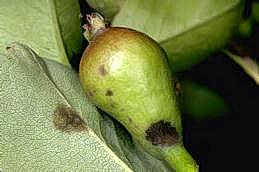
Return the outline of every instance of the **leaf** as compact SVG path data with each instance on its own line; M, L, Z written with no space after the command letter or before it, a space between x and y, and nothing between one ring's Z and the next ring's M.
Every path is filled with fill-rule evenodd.
M157 159L156 159L146 152L144 150L138 143L133 141L130 135L123 126L108 117L108 116L104 115L101 121L102 125L101 132L102 130L103 135L106 140L107 144L112 146L112 149L117 152L117 153L120 157L127 158L128 162L130 163L132 167L136 171L138 171L143 172L141 171L155 172L159 171L160 172L165 172L169 171L172 172L175 170L171 169L161 161Z
M259 23L259 3L257 1L253 1L252 4L252 15L254 20L258 23Z
M40 56L57 61L64 64L69 65L68 58L70 59L73 55L79 53L81 48L82 40L79 15L80 12L79 3L73 0L39 0L35 1L27 0L0 0L0 52L4 53L4 49L9 42L17 41L31 46Z
M106 20L110 21L119 11L125 1L126 0L101 0L103 1L97 0L86 0L90 6L96 10L101 13L105 16Z
M227 112L229 111L229 107L227 103L225 102L223 97L214 90L209 88L207 86L188 79L181 80L181 82L179 100L179 104L183 113L187 115L191 118L193 119L200 120L208 120L217 118L222 116Z
M135 151L135 144L127 137L117 134L119 129L114 127L115 123L107 117L98 113L97 109L90 103L80 85L78 73L69 68L50 60L44 60L40 58L28 47L16 43L8 46L9 55L4 55L0 54L0 171L134 171L150 171L146 169L156 168L157 163L163 172L170 170L160 161L141 151ZM132 147L122 144L122 139Z
M126 0L121 7L119 11L112 21L112 26L129 27L145 33L160 43L160 45L164 48L168 55L172 71L179 71L184 70L195 64L199 63L203 59L226 44L234 33L241 18L241 14L243 7L242 0L192 0L165 0L161 1L153 0ZM99 8L97 2L93 7ZM115 4L116 0L111 1L111 3Z

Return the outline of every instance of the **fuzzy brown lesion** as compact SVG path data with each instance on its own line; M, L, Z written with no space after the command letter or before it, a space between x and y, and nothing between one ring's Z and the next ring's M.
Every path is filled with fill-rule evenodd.
M103 77L107 75L107 72L105 68L105 64L104 66L103 64L99 66L98 69L98 73Z
M106 91L105 96L113 96L113 91L112 90L108 88Z
M55 111L54 112L54 125L56 128L57 129L62 131L63 132L71 133L72 132L78 132L87 131L87 126L85 122L73 108L69 106L65 105L62 104L57 106Z
M159 145L163 147L175 145L175 144L179 143L179 136L177 132L175 127L171 126L170 122L160 121L156 123L153 123L146 131L146 139L152 143L154 145Z

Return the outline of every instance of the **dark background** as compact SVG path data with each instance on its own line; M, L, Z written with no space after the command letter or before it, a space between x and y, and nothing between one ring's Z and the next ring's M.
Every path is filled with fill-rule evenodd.
M190 71L184 72L184 74L202 83L207 85L215 90L223 96L226 102L230 105L231 111L222 117L213 120L200 122L189 119L185 116L183 120L184 128L184 140L187 148L200 165L200 171L212 172L221 171L259 171L257 167L258 166L257 147L256 141L258 138L258 122L259 92L259 88L251 78L236 64L222 53L216 53L210 58L192 68ZM259 61L259 24L255 24L252 35L246 39L235 39L234 42L245 49L247 54ZM252 1L246 1L246 9L244 12L244 19L250 15L250 5Z
M258 122L257 117L259 114L259 88L251 78L237 65L228 57L221 53L216 53L201 63L193 67L191 70L183 72L182 75L186 76L195 80L217 91L225 100L232 110L220 118L204 121L199 121L187 118L187 115L183 114L184 142L185 146L199 164L201 172L250 171L259 171L257 168L259 161L256 153L257 149L257 145L255 142L258 136ZM251 57L259 59L259 24L254 25L254 30L252 36L246 39L237 39L234 41L245 49ZM92 12L93 11L85 2L85 0L79 0L83 14ZM80 59L80 54L77 58L73 58L72 64L77 70ZM252 1L248 0L246 10L244 13L244 17L249 16L250 12L249 5ZM87 46L87 42L84 42L83 50Z
M254 142L258 139L258 134L259 96L259 88L251 78L237 65L231 60L223 54L217 53L200 64L195 66L191 70L186 72L185 75L189 76L202 83L207 85L215 90L223 96L226 102L230 105L231 111L222 117L208 121L199 122L186 118L183 119L184 127L184 139L186 147L197 161L199 163L201 171L211 172L222 171L259 171L258 166L258 158L256 153L258 145ZM258 60L259 54L259 25L257 24L251 37L247 39L237 40L238 44L244 46L250 55Z

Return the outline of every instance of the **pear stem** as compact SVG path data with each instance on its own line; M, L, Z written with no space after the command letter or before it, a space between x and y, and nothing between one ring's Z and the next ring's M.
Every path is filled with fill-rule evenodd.
M106 24L104 18L98 13L96 12L94 13L89 14L91 15L87 14L86 16L87 24L85 24L83 25L83 29L85 30L83 34L85 38L89 43L93 37L99 32L106 29Z
M199 168L196 162L184 147L184 146L180 144L176 144L178 145L175 145L165 149L163 152L164 159L168 162L171 167L172 167L178 172L198 172L199 170Z

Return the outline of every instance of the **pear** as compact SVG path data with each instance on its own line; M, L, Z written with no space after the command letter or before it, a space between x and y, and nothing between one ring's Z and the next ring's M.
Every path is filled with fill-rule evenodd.
M187 172L198 171L198 166L184 147L182 141L182 135L181 118L172 81L171 82L172 75L170 71L166 55L158 43L145 34L128 28L114 27L107 28L103 22L103 18L97 14L93 14L87 17L89 24L85 26L86 30L85 35L90 42L83 54L80 64L79 72L81 84L91 101L98 107L120 122L129 132L135 141L136 141L148 152L158 158L163 159L178 172Z

